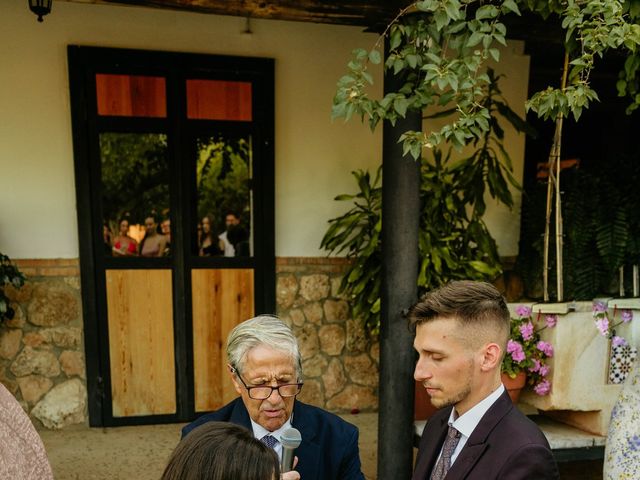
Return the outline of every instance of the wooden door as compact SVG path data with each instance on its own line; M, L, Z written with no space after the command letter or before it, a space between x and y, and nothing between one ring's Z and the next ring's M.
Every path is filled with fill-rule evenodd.
M91 426L187 421L201 412L214 410L236 396L226 371L225 344L229 331L240 322L262 312L272 313L275 306L275 264L273 234L273 68L272 60L80 47L69 47L69 53L87 369Z

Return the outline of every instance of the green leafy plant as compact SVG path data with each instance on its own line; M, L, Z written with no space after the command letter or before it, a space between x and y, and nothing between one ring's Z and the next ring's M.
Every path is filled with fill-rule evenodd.
M499 119L505 120L520 131L536 134L508 105L502 95L498 84L500 78L490 69L487 73L488 83L483 89L480 105L489 113L488 130L472 145L476 148L469 155L455 161L451 159L451 149L445 154L437 147L421 160L419 239L420 264L416 267L418 271L417 285L422 291L434 288L454 279L492 280L502 272L496 245L482 218L486 210L485 197L487 190L490 196L508 207L514 205L510 188L519 188L511 173L512 167L510 158L503 145L504 131ZM335 254L343 254L355 260L346 271L340 290L350 296L353 316L364 319L367 331L374 335L378 333L380 318L381 252L381 177L380 168L373 179L368 172L352 172L358 184L359 192L353 195L339 195L336 200L353 202L354 206L342 216L329 220L330 225L321 242L321 247ZM454 112L445 110L430 117L446 117Z
M487 60L500 61L499 45L506 45L507 28L502 19L509 15L521 15L521 10L528 10L545 18L554 15L561 19L570 66L566 86L550 87L534 94L526 105L541 117L553 119L571 114L577 119L590 102L597 99L597 94L590 86L589 80L597 59L610 50L624 50L629 57L636 58L640 39L640 26L636 23L628 5L618 0L570 0L566 1L528 0L507 0L491 2L476 0L424 0L413 2L401 11L385 30L371 50L357 49L348 65L348 73L340 79L332 110L333 116L348 119L355 114L367 120L373 129L383 119L394 122L409 110L423 111L427 107L452 105L456 113L455 118L437 131L419 132L406 132L402 139L406 149L417 159L423 147L433 147L444 141L460 149L474 139L480 138L489 128L489 113L479 100L483 95L482 88L491 82L485 71ZM389 44L389 52L383 63L386 70L405 75L405 84L395 92L389 92L380 100L369 97L367 87L374 82L368 65L382 63L380 50L385 37ZM630 60L624 78L636 78L635 60ZM632 81L619 82L619 91L632 95ZM631 2L637 10L637 1Z
M421 158L419 241L420 264L416 266L418 270L417 286L423 291L434 288L454 279L492 280L502 272L496 245L482 218L486 210L485 195L487 191L492 198L509 207L514 204L510 188L520 188L511 173L512 167L511 160L503 145L504 129L499 120L504 120L520 131L535 135L535 131L509 107L499 88L500 77L490 69L486 73L489 83L483 87L479 104L489 115L487 122L488 130L472 143L474 148L469 155L454 161L451 157L451 148L446 154L439 148L430 149L428 156ZM350 296L353 316L363 318L368 332L377 335L380 320L381 250L381 175L379 169L374 178L362 171L352 172L358 184L359 192L353 195L339 195L336 200L353 202L354 206L342 216L329 220L330 225L321 242L321 247L335 254L343 254L355 260L346 271L340 290ZM444 109L428 118L446 117L455 113Z
M25 277L14 264L12 264L9 257L1 253L0 254L0 323L6 320L10 320L14 317L15 313L14 309L11 307L9 298L6 295L4 290L6 286L10 285L15 288L20 288L25 283Z
M618 85L619 93L632 96L630 110L640 103L636 85L640 63L637 59L640 42L640 27L634 19L638 12L637 0L505 0L490 2L478 0L424 0L412 2L401 11L385 30L371 50L357 49L348 65L348 73L339 80L332 111L333 116L348 119L355 114L367 121L373 130L381 120L395 121L406 116L408 111L422 111L436 107L454 112L452 119L438 130L408 131L400 136L405 151L417 159L425 148L433 148L444 141L459 149L481 140L490 128L491 112L481 99L491 80L485 70L487 60L500 61L499 45L506 45L507 28L503 20L507 15L520 15L524 9L544 17L558 16L565 33L565 58L562 78L558 86L551 86L533 94L525 106L542 118L556 121L556 127L549 158L549 180L547 195L543 264L544 298L548 299L549 246L552 200L555 194L556 263L557 293L558 300L563 300L563 223L560 197L559 168L563 119L571 114L577 120L590 103L599 99L591 86L590 77L598 60L611 50L624 52L628 59ZM387 92L382 99L371 98L366 89L373 81L368 65L382 63L380 50L385 39L389 46L384 65L385 71L402 76L404 83L397 91Z
M341 216L329 221L330 225L321 242L321 247L335 254L344 254L353 260L342 279L340 291L348 294L351 300L350 304L354 317L364 319L366 331L375 335L379 332L380 314L380 295L382 255L381 246L381 215L382 195L380 166L372 180L370 173L360 170L352 172L359 189L358 193L351 195L345 194L335 197L335 201L346 201L353 202L354 206Z

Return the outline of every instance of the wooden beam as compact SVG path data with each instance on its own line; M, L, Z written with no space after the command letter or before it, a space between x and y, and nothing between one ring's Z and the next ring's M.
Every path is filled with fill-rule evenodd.
M306 0L151 0L92 0L97 4L112 4L181 10L204 13L256 18L298 21L319 23L361 26L373 29L386 25L410 0L342 0L338 1ZM81 1L87 4L87 0Z

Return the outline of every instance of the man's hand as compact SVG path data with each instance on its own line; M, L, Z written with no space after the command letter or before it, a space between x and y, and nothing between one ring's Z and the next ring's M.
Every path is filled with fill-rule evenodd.
M296 470L291 470L291 471L284 473L282 473L281 478L281 480L301 480L301 476L300 476L299 472L295 471ZM298 462L298 457L296 456L295 455L292 468L295 468Z

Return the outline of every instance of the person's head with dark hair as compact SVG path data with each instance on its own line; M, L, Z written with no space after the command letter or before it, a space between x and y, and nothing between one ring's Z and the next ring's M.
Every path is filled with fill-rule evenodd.
M243 427L229 422L208 422L196 428L180 442L172 454L160 480L277 480L280 476L279 460L273 449L256 439L250 431Z
M500 369L510 331L510 315L503 297L496 288L486 282L468 281L454 281L428 293L408 312L409 325L415 330L414 347L419 355L414 374L415 379L423 384L431 398L432 404L438 408L454 405L459 416L467 411L500 386Z
M230 227L235 226L240 224L240 217L237 213L232 211L228 211L225 216L225 224L227 229L227 231Z

